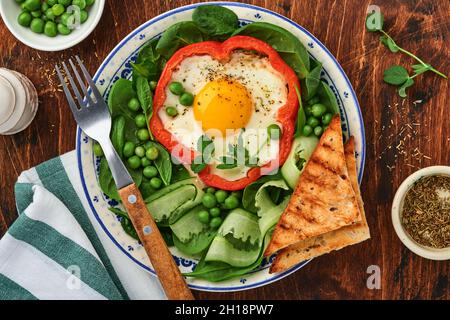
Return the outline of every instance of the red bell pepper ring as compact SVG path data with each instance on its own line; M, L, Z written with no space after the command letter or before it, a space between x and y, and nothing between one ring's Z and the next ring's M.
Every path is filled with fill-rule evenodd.
M166 64L155 91L153 116L150 120L150 128L155 138L172 153L177 149L179 153L175 155L182 163L189 164L194 160L198 151L182 146L170 132L166 130L158 114L159 110L164 107L164 103L166 99L166 88L171 81L172 73L181 63L186 58L197 55L209 55L222 62L229 61L232 52L239 49L255 51L267 57L272 67L283 75L288 85L288 97L285 105L280 108L277 114L277 121L282 124L282 131L279 143L279 151L278 158L273 160L262 167L256 167L249 169L246 177L232 182L210 172L210 165L198 174L206 185L215 187L220 189L233 191L243 189L249 184L257 180L261 175L261 168L269 168L281 166L287 158L291 148L297 114L299 105L296 93L295 86L300 87L299 81L295 73L271 46L264 42L255 38L246 36L234 36L222 43L209 41L192 44L182 48L175 53Z

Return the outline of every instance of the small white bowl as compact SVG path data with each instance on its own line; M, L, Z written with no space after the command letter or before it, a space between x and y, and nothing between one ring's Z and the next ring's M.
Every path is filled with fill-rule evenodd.
M408 190L413 186L416 181L425 176L442 175L450 176L450 166L431 166L419 170L412 174L401 184L395 195L392 206L392 222L398 237L407 248L416 254L424 258L434 260L450 260L450 248L436 249L421 245L414 241L404 228L401 222L401 214L403 207L404 198Z
M60 51L71 47L83 41L96 27L102 15L105 4L105 0L96 0L94 4L88 10L89 16L86 22L82 24L78 29L73 30L71 34L65 36L59 35L53 38L47 36L43 34L34 33L30 28L21 26L17 21L17 19L21 11L20 5L15 1L11 0L2 0L0 3L0 13L4 22L12 34L20 41L26 45L35 49L45 51Z

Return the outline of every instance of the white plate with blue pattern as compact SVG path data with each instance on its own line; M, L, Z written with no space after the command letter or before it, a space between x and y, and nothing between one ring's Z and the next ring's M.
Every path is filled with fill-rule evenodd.
M263 8L240 3L226 2L217 2L213 4L224 6L234 11L238 16L242 25L258 21L273 23L290 31L305 45L311 55L323 64L322 79L329 84L338 101L345 136L351 135L355 136L358 172L360 182L362 177L365 157L365 137L363 120L355 93L341 66L323 44L304 28L283 16ZM153 274L155 273L142 246L124 232L117 217L108 210L108 206L118 206L117 202L106 197L101 191L97 182L99 163L99 159L95 157L92 151L92 141L78 128L76 144L80 174L85 194L94 215L112 241L117 245L120 250L141 267ZM142 25L132 32L116 46L101 65L95 75L94 80L106 99L113 84L120 78L131 78L131 62L135 60L138 52L149 40L160 36L163 31L176 22L191 20L192 12L199 4L195 4L178 8L158 16ZM189 286L193 289L208 291L234 291L250 289L265 285L278 280L302 268L308 261L303 262L282 273L274 274L269 274L268 269L273 258L264 261L259 268L239 278L216 283L198 279L187 278ZM192 271L198 261L181 253L174 247L170 250L183 273Z

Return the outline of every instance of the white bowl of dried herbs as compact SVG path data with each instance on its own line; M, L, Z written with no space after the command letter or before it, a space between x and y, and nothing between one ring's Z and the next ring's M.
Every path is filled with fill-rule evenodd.
M392 220L394 228L398 236L405 246L418 255L431 260L450 260L450 166L433 166L419 170L408 177L400 186L394 198L392 208Z

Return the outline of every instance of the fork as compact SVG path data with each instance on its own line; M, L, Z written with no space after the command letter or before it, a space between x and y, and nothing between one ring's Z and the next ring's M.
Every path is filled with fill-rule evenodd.
M81 94L66 64L62 62L66 77L76 97L78 105L75 101L58 64L55 68L68 102L75 119L80 128L90 137L98 142L102 148L123 203L151 262L168 299L179 300L193 300L194 298L178 268L155 222L147 208L140 192L113 146L109 136L111 128L111 117L108 107L80 58L74 56L88 84L87 88L82 77L70 58L69 61L74 75L83 94Z

